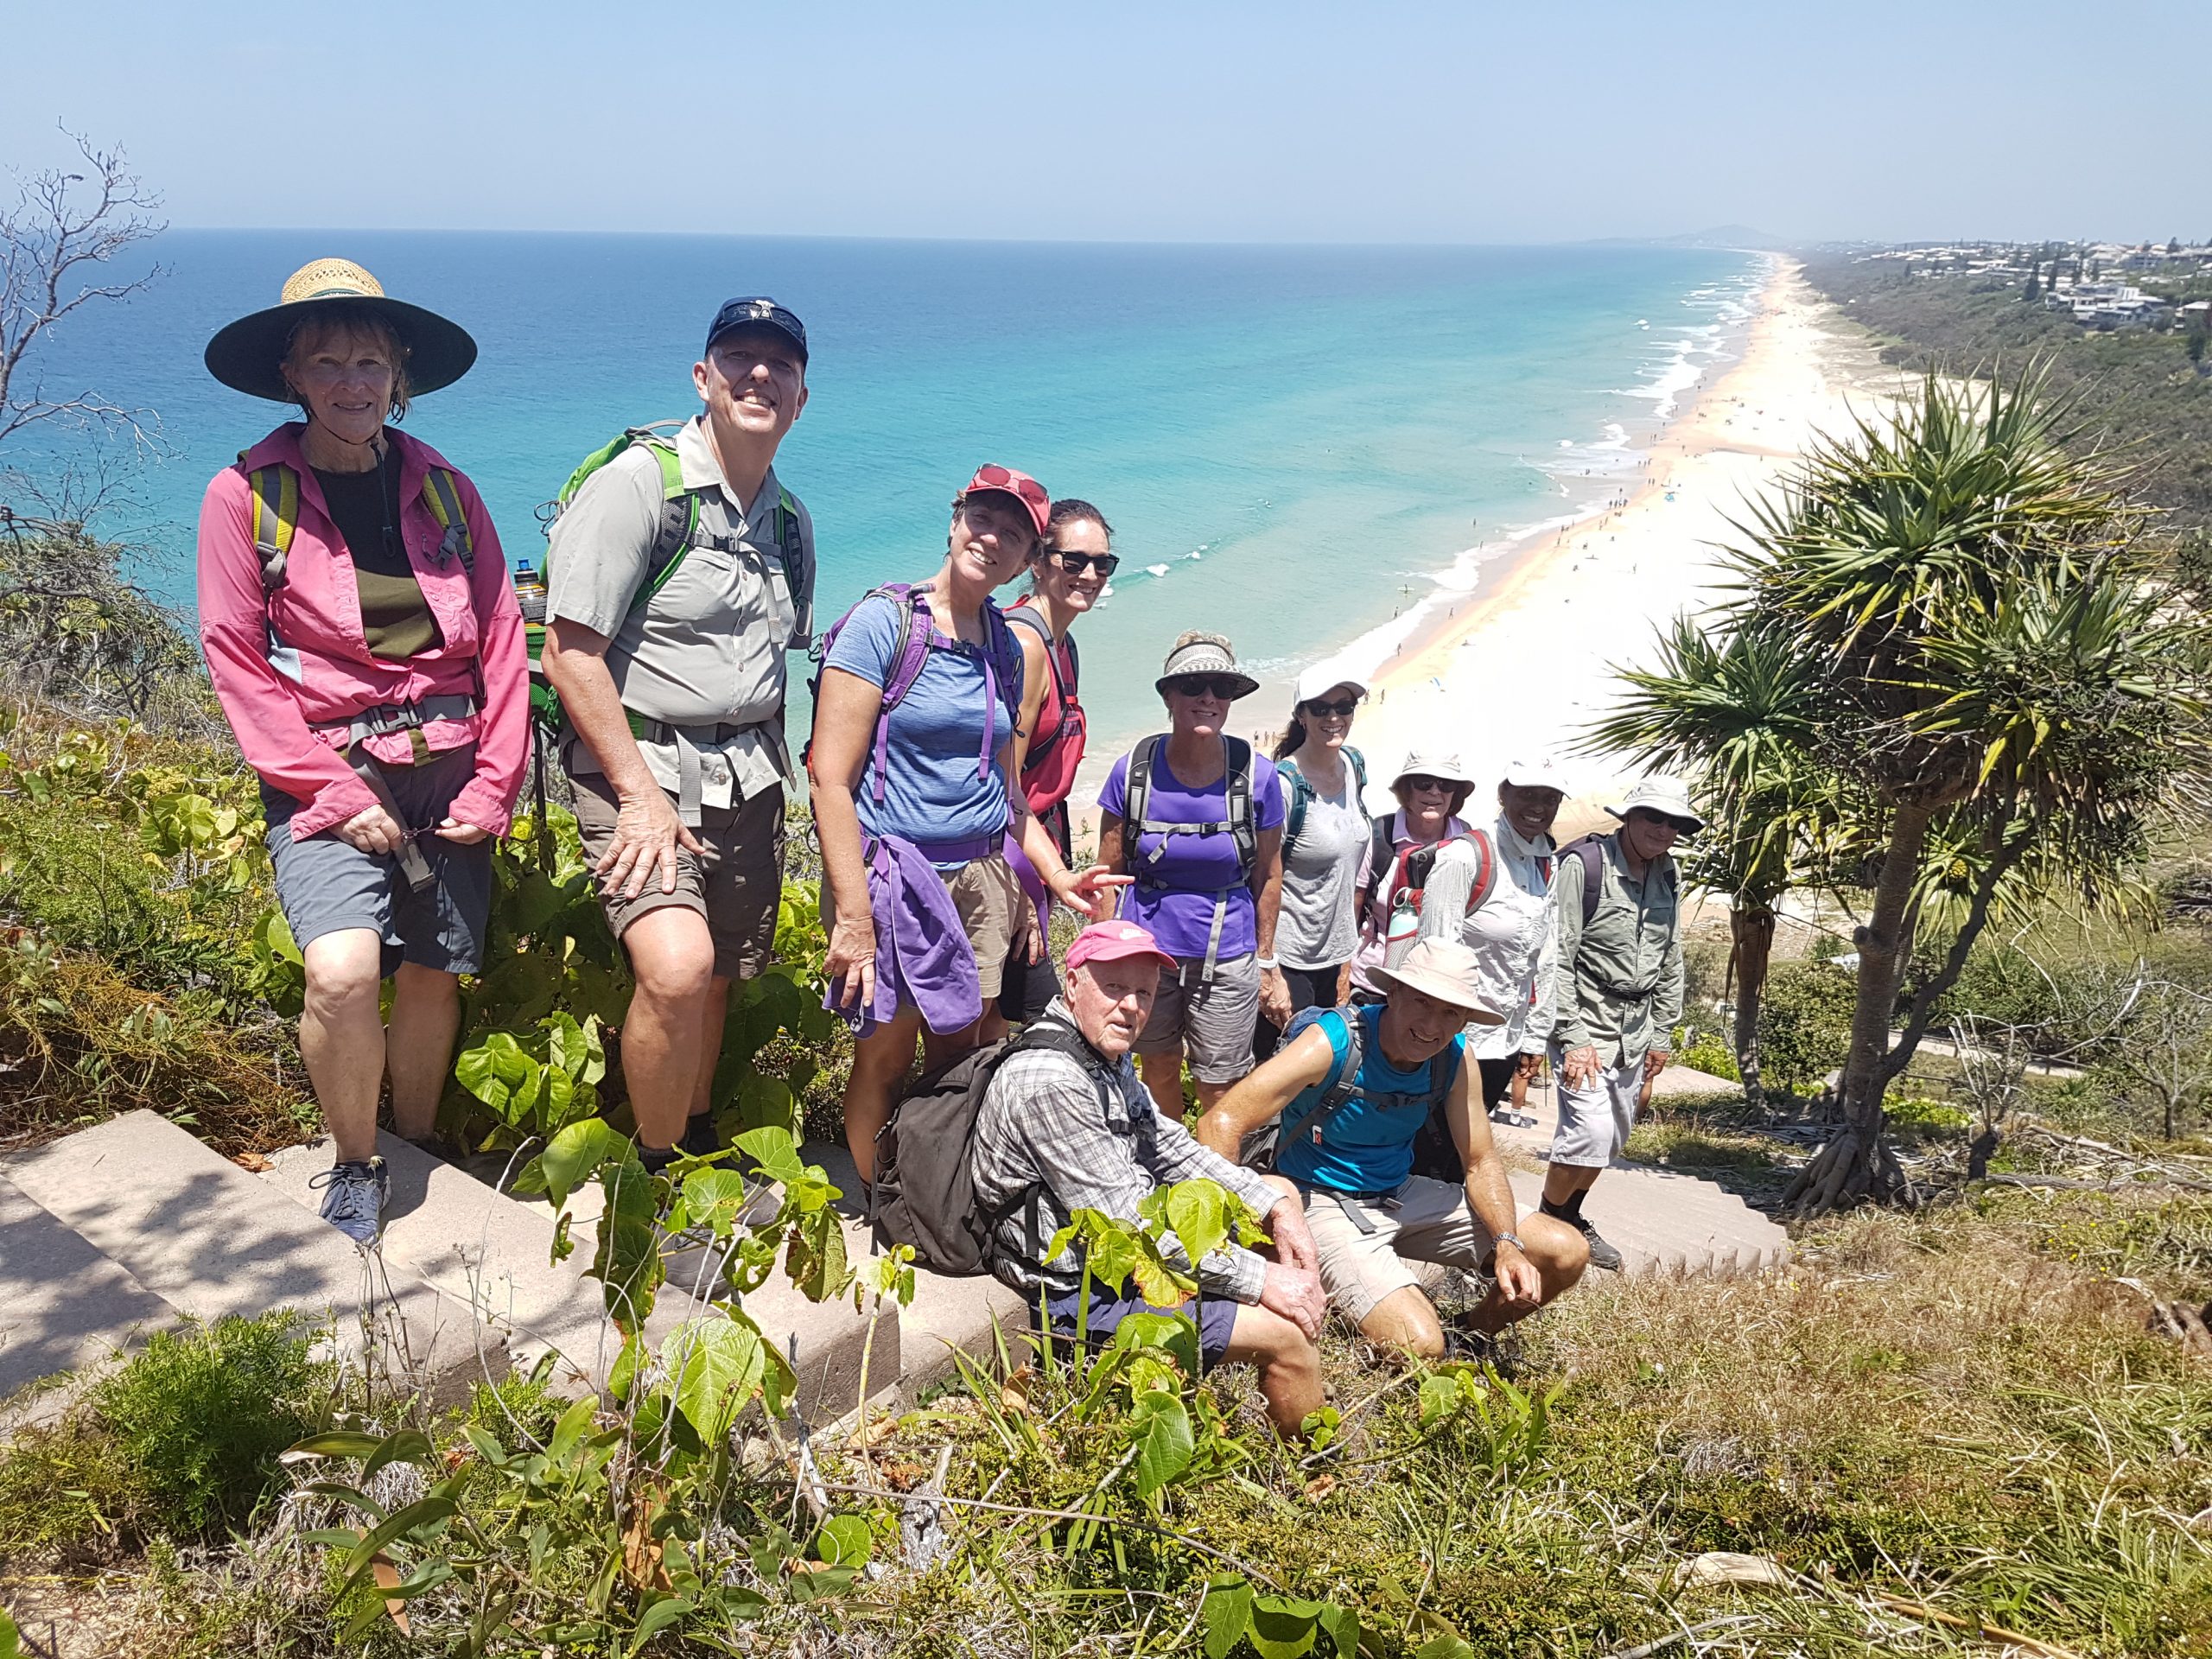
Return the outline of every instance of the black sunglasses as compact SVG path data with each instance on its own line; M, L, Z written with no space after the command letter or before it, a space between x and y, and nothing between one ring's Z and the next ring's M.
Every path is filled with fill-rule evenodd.
M1056 564L1064 571L1071 575L1080 575L1095 569L1101 576L1109 578L1118 567L1120 561L1119 556L1112 554L1096 554L1054 550L1050 555Z
M1359 706L1360 699L1354 698L1332 702L1311 700L1305 705L1308 711L1317 715L1348 718L1353 715Z
M1209 695L1221 701L1234 701L1243 695L1245 688L1242 681L1227 676L1191 675L1177 677L1170 682L1170 689L1183 696L1194 698Z
M1452 792L1459 786L1452 781L1424 774L1411 774L1402 779L1409 794L1427 790L1433 790L1447 793Z

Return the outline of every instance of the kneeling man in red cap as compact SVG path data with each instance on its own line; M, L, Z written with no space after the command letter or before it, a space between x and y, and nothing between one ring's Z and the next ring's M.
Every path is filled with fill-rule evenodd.
M1053 1262L1042 1259L1050 1240L1079 1207L1135 1222L1141 1204L1156 1188L1200 1177L1217 1181L1262 1216L1273 1240L1264 1255L1231 1243L1185 1268L1196 1274L1199 1292L1183 1309L1197 1319L1202 1363L1210 1369L1225 1360L1255 1363L1270 1418L1280 1433L1292 1436L1325 1402L1315 1340L1325 1307L1303 1207L1294 1191L1201 1147L1181 1124L1160 1116L1128 1056L1152 1009L1160 969L1174 963L1144 929L1118 919L1085 927L1067 952L1065 990L1043 1016L1078 1033L1082 1045L1022 1049L1004 1060L988 1084L975 1132L972 1174L977 1199L1002 1217L993 1234L992 1273L1030 1301L1033 1319L1062 1337L1075 1334L1084 1267L1079 1244ZM1086 1316L1088 1341L1103 1344L1130 1313L1152 1311L1133 1285L1091 1288ZM1161 1242L1172 1261L1181 1249L1171 1233Z

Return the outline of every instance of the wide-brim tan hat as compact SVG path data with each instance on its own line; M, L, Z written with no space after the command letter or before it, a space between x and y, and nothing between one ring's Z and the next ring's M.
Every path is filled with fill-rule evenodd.
M1211 675L1232 679L1238 685L1232 700L1246 697L1258 690L1260 683L1236 664L1231 643L1223 635L1191 632L1179 637L1166 656L1160 676L1155 681L1155 690L1164 694L1173 681L1188 675Z
M1436 778L1471 789L1475 781L1456 754L1438 751L1414 750L1408 753L1390 784L1394 790L1401 786L1408 777L1419 775Z
M470 370L479 353L474 339L458 325L432 311L386 296L380 283L363 268L347 260L325 257L303 265L284 283L277 305L242 317L221 328L205 348L204 361L211 374L224 385L254 396L287 404L296 401L280 368L295 329L318 309L340 302L372 310L388 321L406 349L405 374L410 397L447 387Z
M1419 939L1395 968L1372 967L1369 976L1388 988L1395 986L1414 991L1466 1011L1470 1023L1487 1025L1504 1024L1504 1015L1491 1006L1483 993L1478 962L1471 950L1457 940L1434 937Z
M1679 779L1662 776L1645 779L1633 786L1621 803L1606 806L1605 810L1615 818L1624 819L1631 810L1640 809L1689 824L1687 834L1694 835L1704 828L1705 820L1690 803L1687 787Z

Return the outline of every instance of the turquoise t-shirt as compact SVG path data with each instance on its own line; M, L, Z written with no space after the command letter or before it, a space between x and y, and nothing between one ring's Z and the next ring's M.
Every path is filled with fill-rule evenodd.
M1318 1146L1307 1124L1295 1141L1278 1146L1274 1162L1280 1173L1301 1185L1349 1193L1389 1192L1403 1184L1410 1174L1415 1138L1427 1117L1433 1067L1445 1067L1444 1079L1454 1078L1464 1058L1464 1037L1458 1035L1432 1059L1408 1071L1395 1068L1384 1055L1379 1037L1380 1005L1371 1005L1350 1010L1362 1021L1362 1064L1356 1080L1363 1092L1349 1100L1329 1120ZM1321 1096L1340 1077L1350 1051L1344 1009L1322 1012L1315 1022L1331 1041L1335 1060L1326 1078L1300 1092L1282 1113L1281 1123L1288 1130L1318 1110Z
M873 721L870 726L868 755L855 793L858 817L865 832L924 845L997 836L1007 828L1010 812L1003 778L995 760L978 773L988 721L988 753L994 757L1011 740L1013 726L1005 699L1019 699L1020 658L1012 661L1017 683L1009 690L988 684L983 652L976 645L938 639L908 693L891 714L887 737L882 799L879 804ZM846 670L880 689L890 677L904 643L898 606L889 597L869 596L854 608L826 658L826 666Z

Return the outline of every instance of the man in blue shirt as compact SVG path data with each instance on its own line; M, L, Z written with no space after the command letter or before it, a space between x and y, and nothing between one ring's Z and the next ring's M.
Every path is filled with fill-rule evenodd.
M1466 1023L1497 1024L1502 1017L1483 1000L1478 962L1458 940L1421 940L1396 968L1370 969L1387 992L1383 1005L1321 1012L1226 1095L1197 1127L1199 1141L1235 1160L1249 1135L1281 1120L1274 1168L1300 1190L1328 1300L1371 1341L1434 1359L1446 1351L1441 1325L1413 1262L1436 1262L1491 1276L1494 1284L1471 1316L1476 1329L1494 1333L1551 1301L1579 1281L1589 1259L1583 1238L1566 1224L1535 1213L1521 1220L1485 1116L1472 1107L1462 1032ZM1439 1096L1466 1171L1464 1187L1410 1173L1414 1141Z

